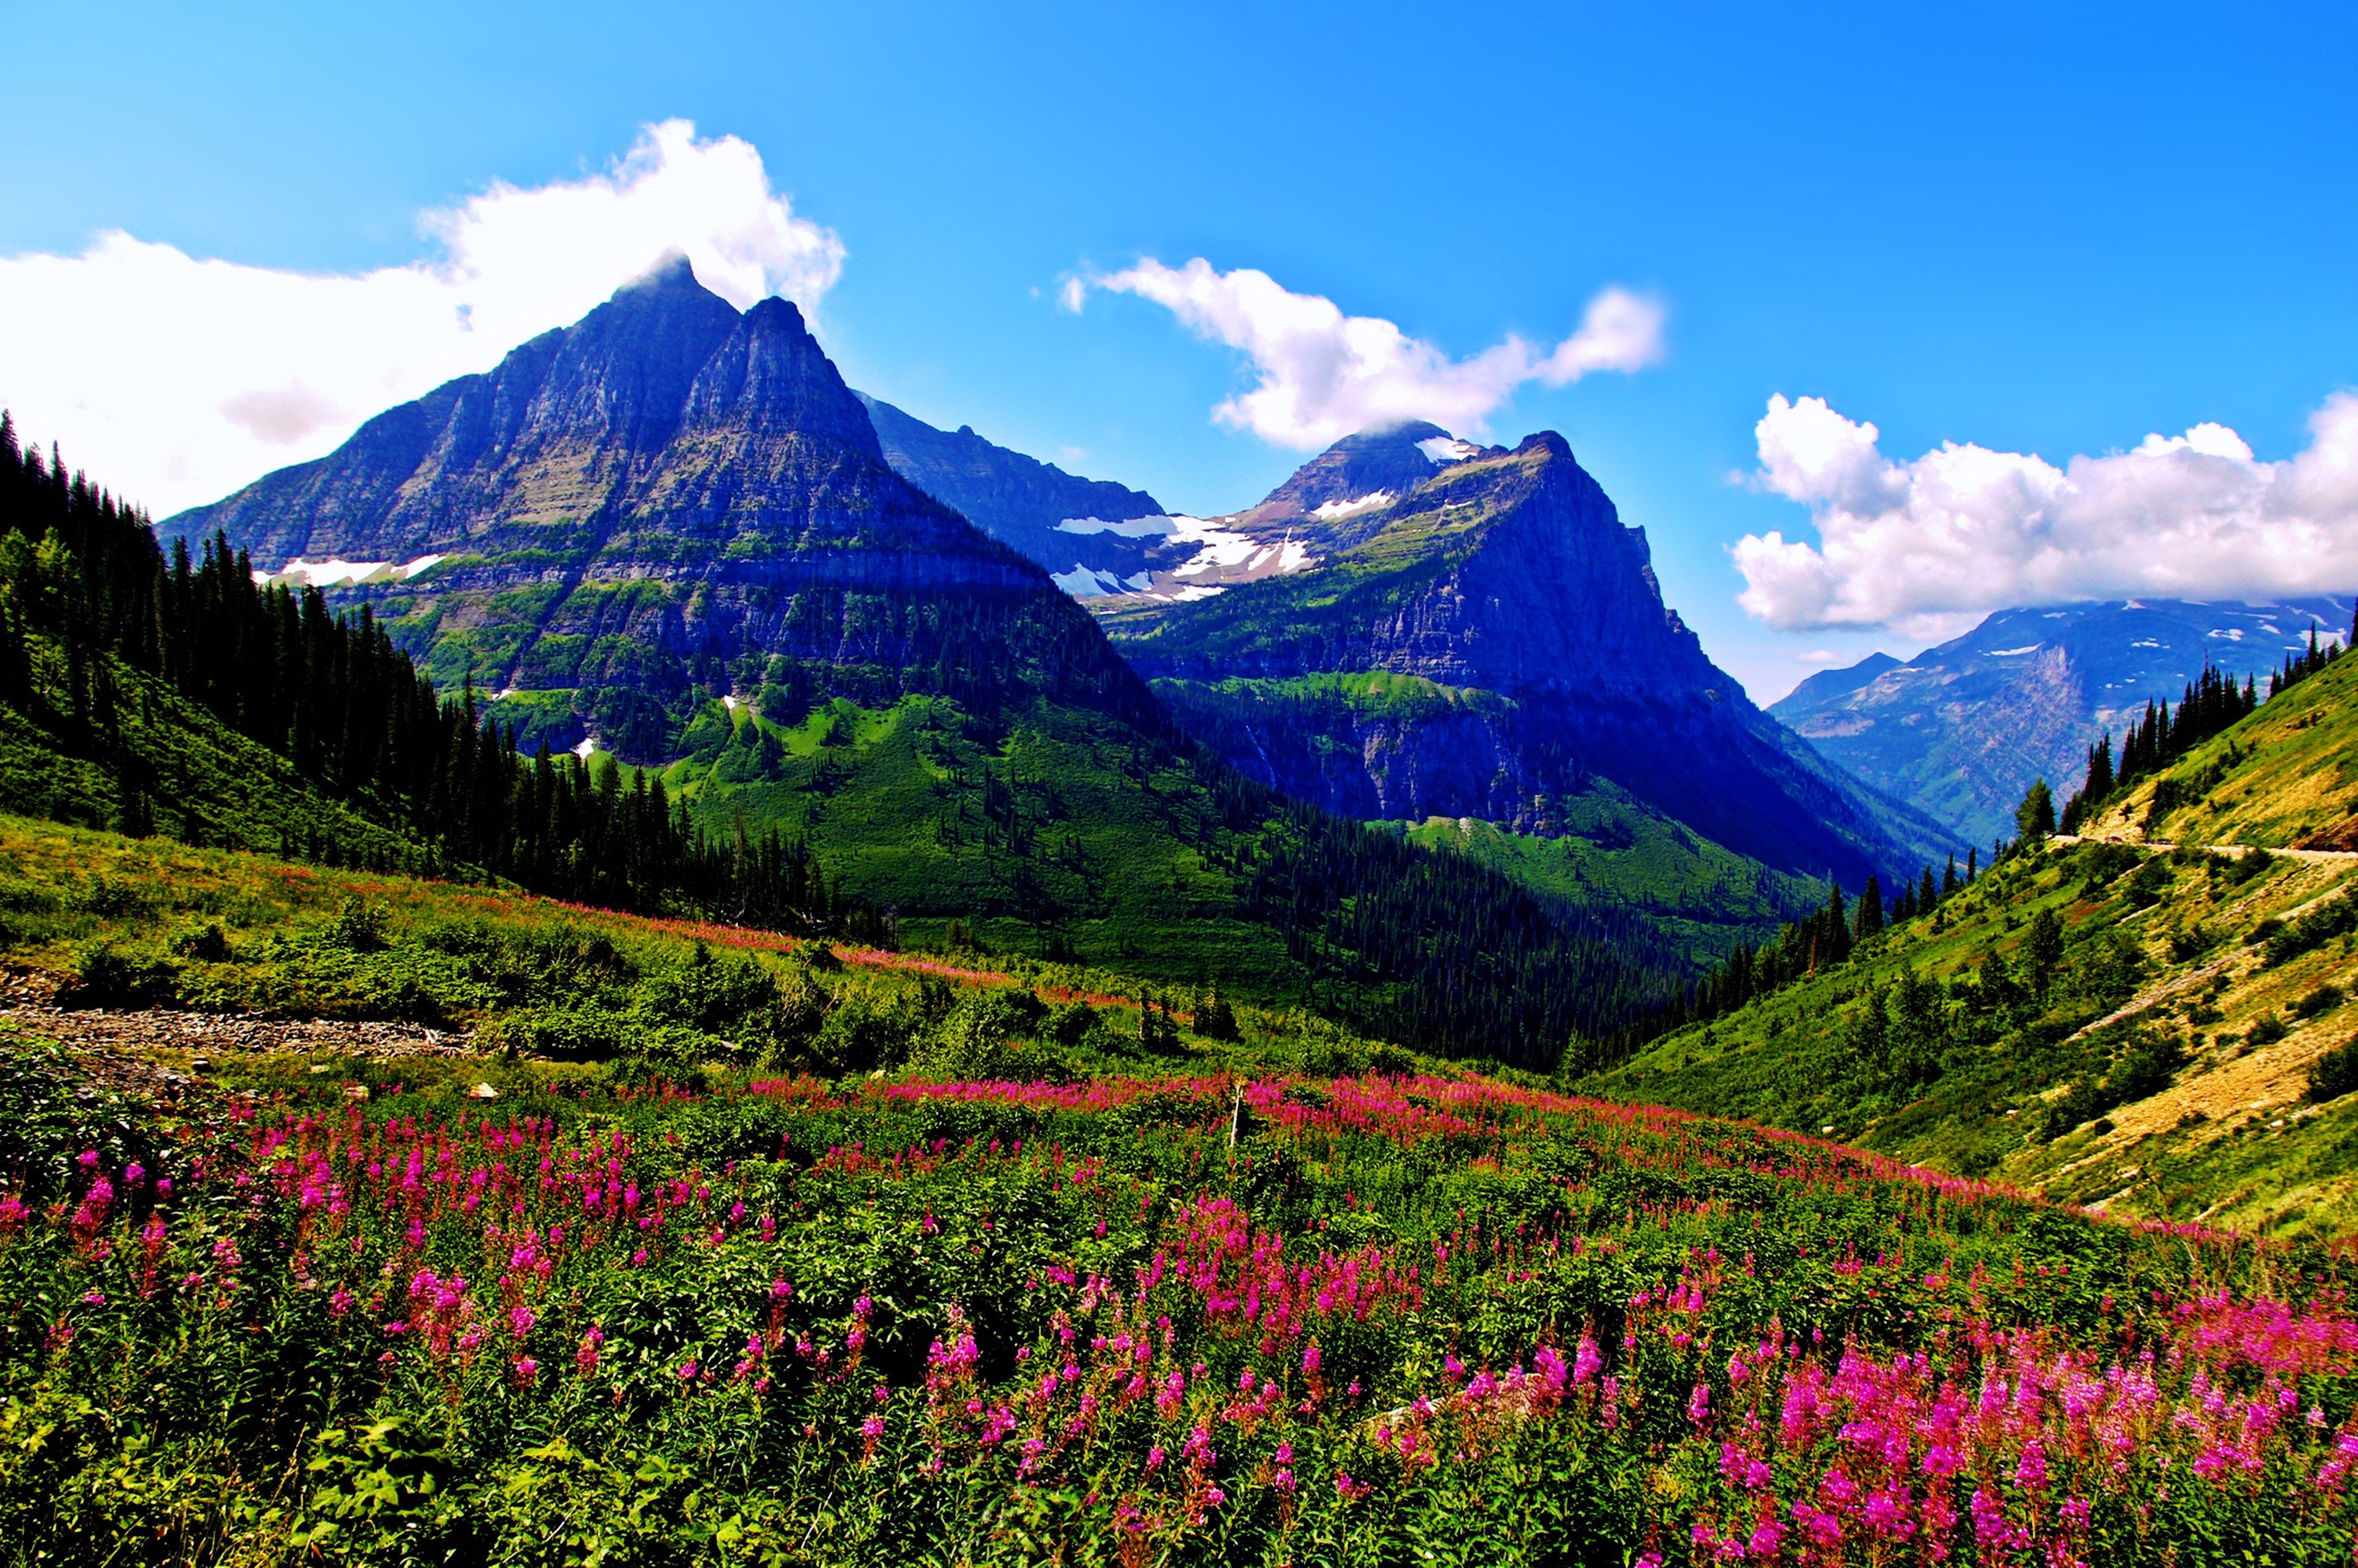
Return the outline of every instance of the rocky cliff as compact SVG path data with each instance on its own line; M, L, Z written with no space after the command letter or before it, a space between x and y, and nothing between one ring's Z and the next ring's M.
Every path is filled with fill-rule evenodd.
M274 473L222 502L166 520L168 538L225 535L265 571L295 559L429 563L404 582L371 589L384 618L445 682L469 676L536 737L568 745L588 734L627 754L658 754L676 728L674 708L696 687L883 697L931 681L972 696L1026 683L1152 707L1091 628L1037 568L899 476L888 463L869 416L786 300L768 297L741 313L702 287L681 260L622 290L578 324L520 346L489 373L461 378L372 420L330 457Z
M1118 645L1189 726L1243 771L1342 812L1382 817L1470 816L1541 836L1566 831L1567 805L1601 775L1712 838L1779 869L1859 882L1943 854L1952 841L1936 827L1838 772L1749 702L1660 596L1642 531L1623 525L1612 503L1556 434L1536 434L1511 450L1423 447L1444 435L1412 429L1357 438L1315 460L1263 506L1288 508L1320 555L1314 566L1184 603L1098 602Z
M1119 591L1158 568L1176 564L1162 526L1165 510L1152 495L1109 481L1087 480L988 440L965 425L954 432L942 430L880 400L860 393L889 464L919 489L954 508L992 537L1009 545L1050 572L1058 585L1076 594Z

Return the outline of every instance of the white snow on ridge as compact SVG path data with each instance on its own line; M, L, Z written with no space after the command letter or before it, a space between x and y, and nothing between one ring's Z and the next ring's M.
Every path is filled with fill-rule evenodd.
M594 736L585 736L585 738L572 749L574 754L585 760L589 759L597 751L597 743Z
M1078 597L1115 593L1120 591L1123 586L1120 579L1109 571L1088 568L1077 561L1074 568L1065 572L1051 574L1051 581L1068 596Z
M1180 531L1180 524L1195 520L1163 515L1152 515L1125 520L1112 521L1092 517L1065 519L1056 524L1055 531L1083 535L1110 533L1120 537L1135 538L1170 535Z
M1391 503L1393 497L1390 492L1379 490L1363 496L1348 500L1329 501L1314 509L1313 515L1322 520L1334 520Z
M2020 647L1995 650L1991 651L1992 655L2003 657L2022 655L2036 652L2041 644L2035 643Z
M310 587L324 589L403 581L416 577L448 557L445 554L424 555L406 563L346 561L340 557L315 563L296 557L276 572L256 568L252 574L257 586Z
M1435 437L1416 443L1417 448L1430 461L1441 466L1466 460L1477 454L1480 449L1473 444L1449 437Z

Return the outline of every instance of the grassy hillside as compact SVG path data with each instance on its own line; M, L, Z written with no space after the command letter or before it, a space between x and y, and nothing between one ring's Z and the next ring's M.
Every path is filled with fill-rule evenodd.
M2358 660L2344 658L2296 685L2226 731L2196 748L2162 773L2141 782L2082 828L2087 837L2285 847L2309 840L2358 849Z
M1780 924L1804 916L1826 899L1825 883L1779 873L1712 842L1630 796L1606 779L1596 778L1581 795L1556 804L1567 828L1561 838L1515 834L1477 819L1435 817L1407 827L1414 842L1455 851L1574 906L1638 913L1664 933L1691 962L1720 962L1738 945L1757 946L1773 936Z
M686 730L682 757L661 773L668 788L709 829L776 825L808 842L827 867L862 897L894 912L913 938L925 940L959 917L990 945L1044 954L1081 953L1169 978L1257 977L1261 995L1299 992L1309 978L1272 928L1248 916L1235 875L1249 838L1228 825L1197 770L1143 750L1122 726L1074 710L1042 706L1004 725L984 727L949 698L911 696L876 708L838 698L790 726L713 700Z
M1708 1024L1685 1028L1583 1085L1616 1098L1683 1105L1833 1134L1899 1156L2128 1212L2288 1235L2340 1236L2358 1225L2358 1099L2332 1063L2358 1032L2351 914L2358 858L2212 854L2195 843L2287 840L2320 830L2346 795L2358 662L2342 662L2269 703L2107 813L2091 832L2164 832L2188 846L2170 851L2108 842L2059 843L2017 853L1931 915L1885 932L1850 959ZM2153 795L2174 779L2192 804L2155 815Z
M433 859L426 848L317 791L286 759L232 730L162 680L111 656L98 659L90 689L100 694L80 716L64 701L66 658L55 641L34 632L24 639L32 677L42 697L19 705L0 701L0 809L84 825L166 833L189 842L268 850L327 844L355 859L383 864L425 865Z
M59 978L72 1006L175 1008L277 1017L396 1021L474 1036L481 1048L690 1078L709 1065L849 1075L906 1065L939 1046L957 991L1002 994L1021 1024L1047 1026L1038 998L1068 1011L1056 1031L1062 1073L1155 1064L1217 1071L1238 1053L1264 1062L1413 1065L1413 1055L1358 1039L1300 1011L1236 1005L1239 1033L1195 1032L1207 989L1163 987L1132 973L1007 957L891 952L802 940L759 929L590 909L502 889L300 863L0 815L0 963ZM1145 1001L1170 1038L1147 1041L1139 1018ZM968 1068L1022 1068L1021 1055L967 1062Z

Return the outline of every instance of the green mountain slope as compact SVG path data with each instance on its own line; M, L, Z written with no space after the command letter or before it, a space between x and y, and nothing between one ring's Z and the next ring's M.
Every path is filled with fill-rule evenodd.
M2091 827L2093 834L2168 829L2175 849L2085 838L2022 849L1935 909L1866 940L1850 958L1656 1042L1584 1084L1614 1098L1692 1107L1836 1136L1897 1155L2142 1215L2289 1234L2338 1235L2358 1221L2358 1076L2338 1065L2357 1034L2358 854L2203 849L2326 835L2348 798L2358 746L2358 661L2343 660L2292 688L2139 786ZM2155 814L2155 793L2190 803Z
M1560 806L1564 829L1555 838L1517 833L1475 818L1432 817L1405 827L1412 841L1466 856L1551 897L1585 908L1640 914L1675 945L1682 955L1702 964L1721 963L1737 946L1757 946L1772 937L1781 924L1804 917L1826 900L1827 883L1777 872L1706 839L1601 778Z

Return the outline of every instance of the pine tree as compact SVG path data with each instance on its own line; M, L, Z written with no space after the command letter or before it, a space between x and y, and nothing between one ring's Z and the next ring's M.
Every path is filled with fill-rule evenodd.
M2035 780L2015 815L2018 837L2022 842L2034 844L2052 835L2056 829L2056 819L2051 791L2042 776ZM2146 729L2149 732L2153 724L2153 711L2149 704Z
M1855 914L1855 941L1862 944L1880 934L1884 926L1885 914L1879 881L1870 873L1866 881Z

